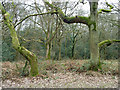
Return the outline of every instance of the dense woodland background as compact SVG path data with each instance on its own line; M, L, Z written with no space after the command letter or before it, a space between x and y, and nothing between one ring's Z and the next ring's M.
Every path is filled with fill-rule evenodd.
M36 16L30 17L22 23L20 25L16 26L17 23L26 16L37 13L42 13L50 10L49 7L38 3L32 3L31 5L19 2L15 3L11 2L6 2L5 5L5 9L11 14L14 25L17 31L18 36L20 41L20 44L24 46L29 50L35 53L39 60L52 59L52 60L71 59L78 59L82 60L91 58L90 57L89 38L89 32L88 27L82 24L67 24L62 21L57 15L53 14L54 15L48 14L49 15ZM119 26L118 21L118 10L116 4L112 4L116 6L113 10L115 10L111 13L105 13L99 14L98 24L99 36L99 42L105 40L112 39L110 40L117 39L118 39L118 30ZM22 56L15 50L12 47L10 32L6 25L2 25L2 55L3 61L12 61L23 60ZM62 9L66 15L70 16L75 15L84 15L82 16L88 15L89 12L84 11L83 9L78 6L82 4L76 2L72 3L68 2L61 2L63 3L58 2L52 3ZM101 60L102 59L107 60L111 60L118 59L118 48L119 50L118 44L113 44L108 47L103 47L100 51ZM102 8L106 8L105 3L101 3L101 4L98 9Z
M2 38L0 38L2 42L2 46L0 46L0 50L2 47L2 62L0 64L2 67L0 75L2 83L0 87L7 88L13 87L18 88L49 88L53 87L58 88L103 88L118 88L118 76L119 72L118 67L118 61L120 58L118 50L120 49L119 44L120 40L119 35L119 30L120 26L119 21L119 14L120 10L118 7L118 3L112 2L105 0L99 0L99 2L91 2L91 0L88 2L81 2L85 0L83 0L64 2L48 2L45 0L39 0L40 2L33 0L12 0L14 1L3 0L3 3L0 2L0 27L2 34ZM89 5L85 7L86 3ZM120 2L120 0L117 1Z

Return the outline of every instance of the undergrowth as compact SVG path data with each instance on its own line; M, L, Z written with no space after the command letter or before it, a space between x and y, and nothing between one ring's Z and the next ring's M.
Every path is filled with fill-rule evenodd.
M89 60L65 60L57 61L49 60L45 60L43 61L39 61L38 65L39 71L39 76L43 78L47 78L49 77L49 73L57 73L59 72L64 73L68 72L77 73L79 74L84 72L85 73L87 74L85 75L91 75L91 72L93 72L90 68ZM26 63L25 65L25 62L19 62L15 63L9 62L10 63L3 62L2 75L3 79L7 79L5 78L16 76L14 77L27 76L29 75L29 70L30 68L28 64L25 68ZM118 74L118 62L116 60L112 60L108 61L108 60L105 61L104 59L101 64L101 69L96 70L98 71L93 71L101 74L119 75Z

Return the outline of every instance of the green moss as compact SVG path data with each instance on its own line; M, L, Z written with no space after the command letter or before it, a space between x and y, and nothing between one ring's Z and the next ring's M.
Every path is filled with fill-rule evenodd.
M80 19L81 17L81 19L86 21L88 24L90 20L89 17L79 16Z
M112 41L110 40L105 40L101 42L97 45L100 47L105 44L108 43L112 43Z
M110 10L114 8L114 7L106 2L106 5L110 7L110 9L108 10L104 9L100 9L98 12L98 14L103 12L107 12L108 13L112 11Z
M111 5L107 3L109 2L106 2L106 5L110 7L110 9L111 9L115 8Z
M93 30L96 31L97 30L96 27L96 22L93 22L94 28Z
M93 24L93 26L92 30L96 31L97 30L96 27L96 22L94 21L90 21L89 19L89 24L88 25L89 29Z
M9 19L10 15L7 11L3 16L4 16L4 20L7 26L9 27L10 31L10 32L12 39L13 48L15 49L27 59L30 63L31 69L31 73L30 71L31 75L31 76L35 76L39 74L38 72L38 68L36 55L28 50L22 46L20 46L19 42L15 29L13 25L10 21L10 17Z
M29 62L31 67L30 74L31 76L35 76L39 74L38 71L38 67L36 55L29 51L25 48L22 46L21 45L21 49L19 50L20 54L21 52L23 56L26 57L26 58Z
M108 12L106 13L111 12L111 8L110 10L103 9L99 9L101 10L97 13Z
M0 4L0 9L2 13L3 16L6 12L1 3Z
M96 2L94 2L93 9L95 11L97 9Z
M4 15L5 19L8 20L10 16L10 15L7 11Z
M61 17L64 22L69 24L72 23L82 23L88 25L90 24L88 24L89 22L89 17L79 16L71 17L67 17L60 8L56 7L48 2L46 0L45 2L46 4L53 9L55 9L58 13L60 17Z
M100 47L105 44L108 46L109 45L110 45L115 42L120 42L120 40L105 40L99 43L98 44L99 48Z
M21 48L22 47L18 46L18 50L21 50Z
M30 74L32 76L37 76L39 74L38 69L38 65L36 61L38 60L33 59L35 60L30 60L33 62L29 64L32 66L31 67Z

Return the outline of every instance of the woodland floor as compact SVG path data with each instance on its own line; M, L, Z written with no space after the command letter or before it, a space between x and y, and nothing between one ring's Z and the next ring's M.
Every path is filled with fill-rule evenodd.
M86 61L83 60L68 60L64 61L40 61L39 64L39 69L41 74L39 76L35 77L24 76L20 76L20 71L22 66L23 67L25 62L22 61L18 62L3 62L2 65L2 87L5 88L117 88L118 86L118 69L117 71L118 66L118 62L114 60L115 61L106 61L107 63L103 66L104 68L104 72L103 70L101 74L101 71L95 72L97 71L85 71L81 72L78 67ZM16 66L17 64L17 68L16 70Z

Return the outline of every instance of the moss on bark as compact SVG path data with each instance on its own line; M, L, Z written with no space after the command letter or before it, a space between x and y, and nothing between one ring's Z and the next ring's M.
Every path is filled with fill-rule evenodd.
M101 47L106 44L108 46L115 42L120 42L120 40L105 40L99 43L98 44L99 47Z
M16 32L14 27L10 19L10 14L4 10L4 7L3 9L1 4L0 3L0 8L2 12L2 16L3 14L5 24L7 25L10 30L10 32L12 40L13 48L19 52L21 54L29 61L31 68L30 74L31 76L35 76L39 74L38 72L38 68L36 55L28 50L22 46L21 47L16 33Z
M98 21L98 16L97 12L98 2L89 2L90 4L90 24L89 28L90 40L90 67L92 70L96 70L100 67L97 67L100 65L99 58L99 49L97 43L98 45L98 32L97 27L98 23L97 25Z
M109 2L106 2L106 4L109 8L110 6L109 10L104 9L100 9L98 12L98 14L103 12L107 12L107 13L111 12L111 9L115 8L111 5L107 3Z
M45 3L46 4L53 9L55 9L58 13L59 15L65 23L71 24L72 23L82 23L88 25L89 25L89 20L90 22L89 17L82 16L78 16L70 17L66 16L60 8L56 7L48 2L46 0Z

